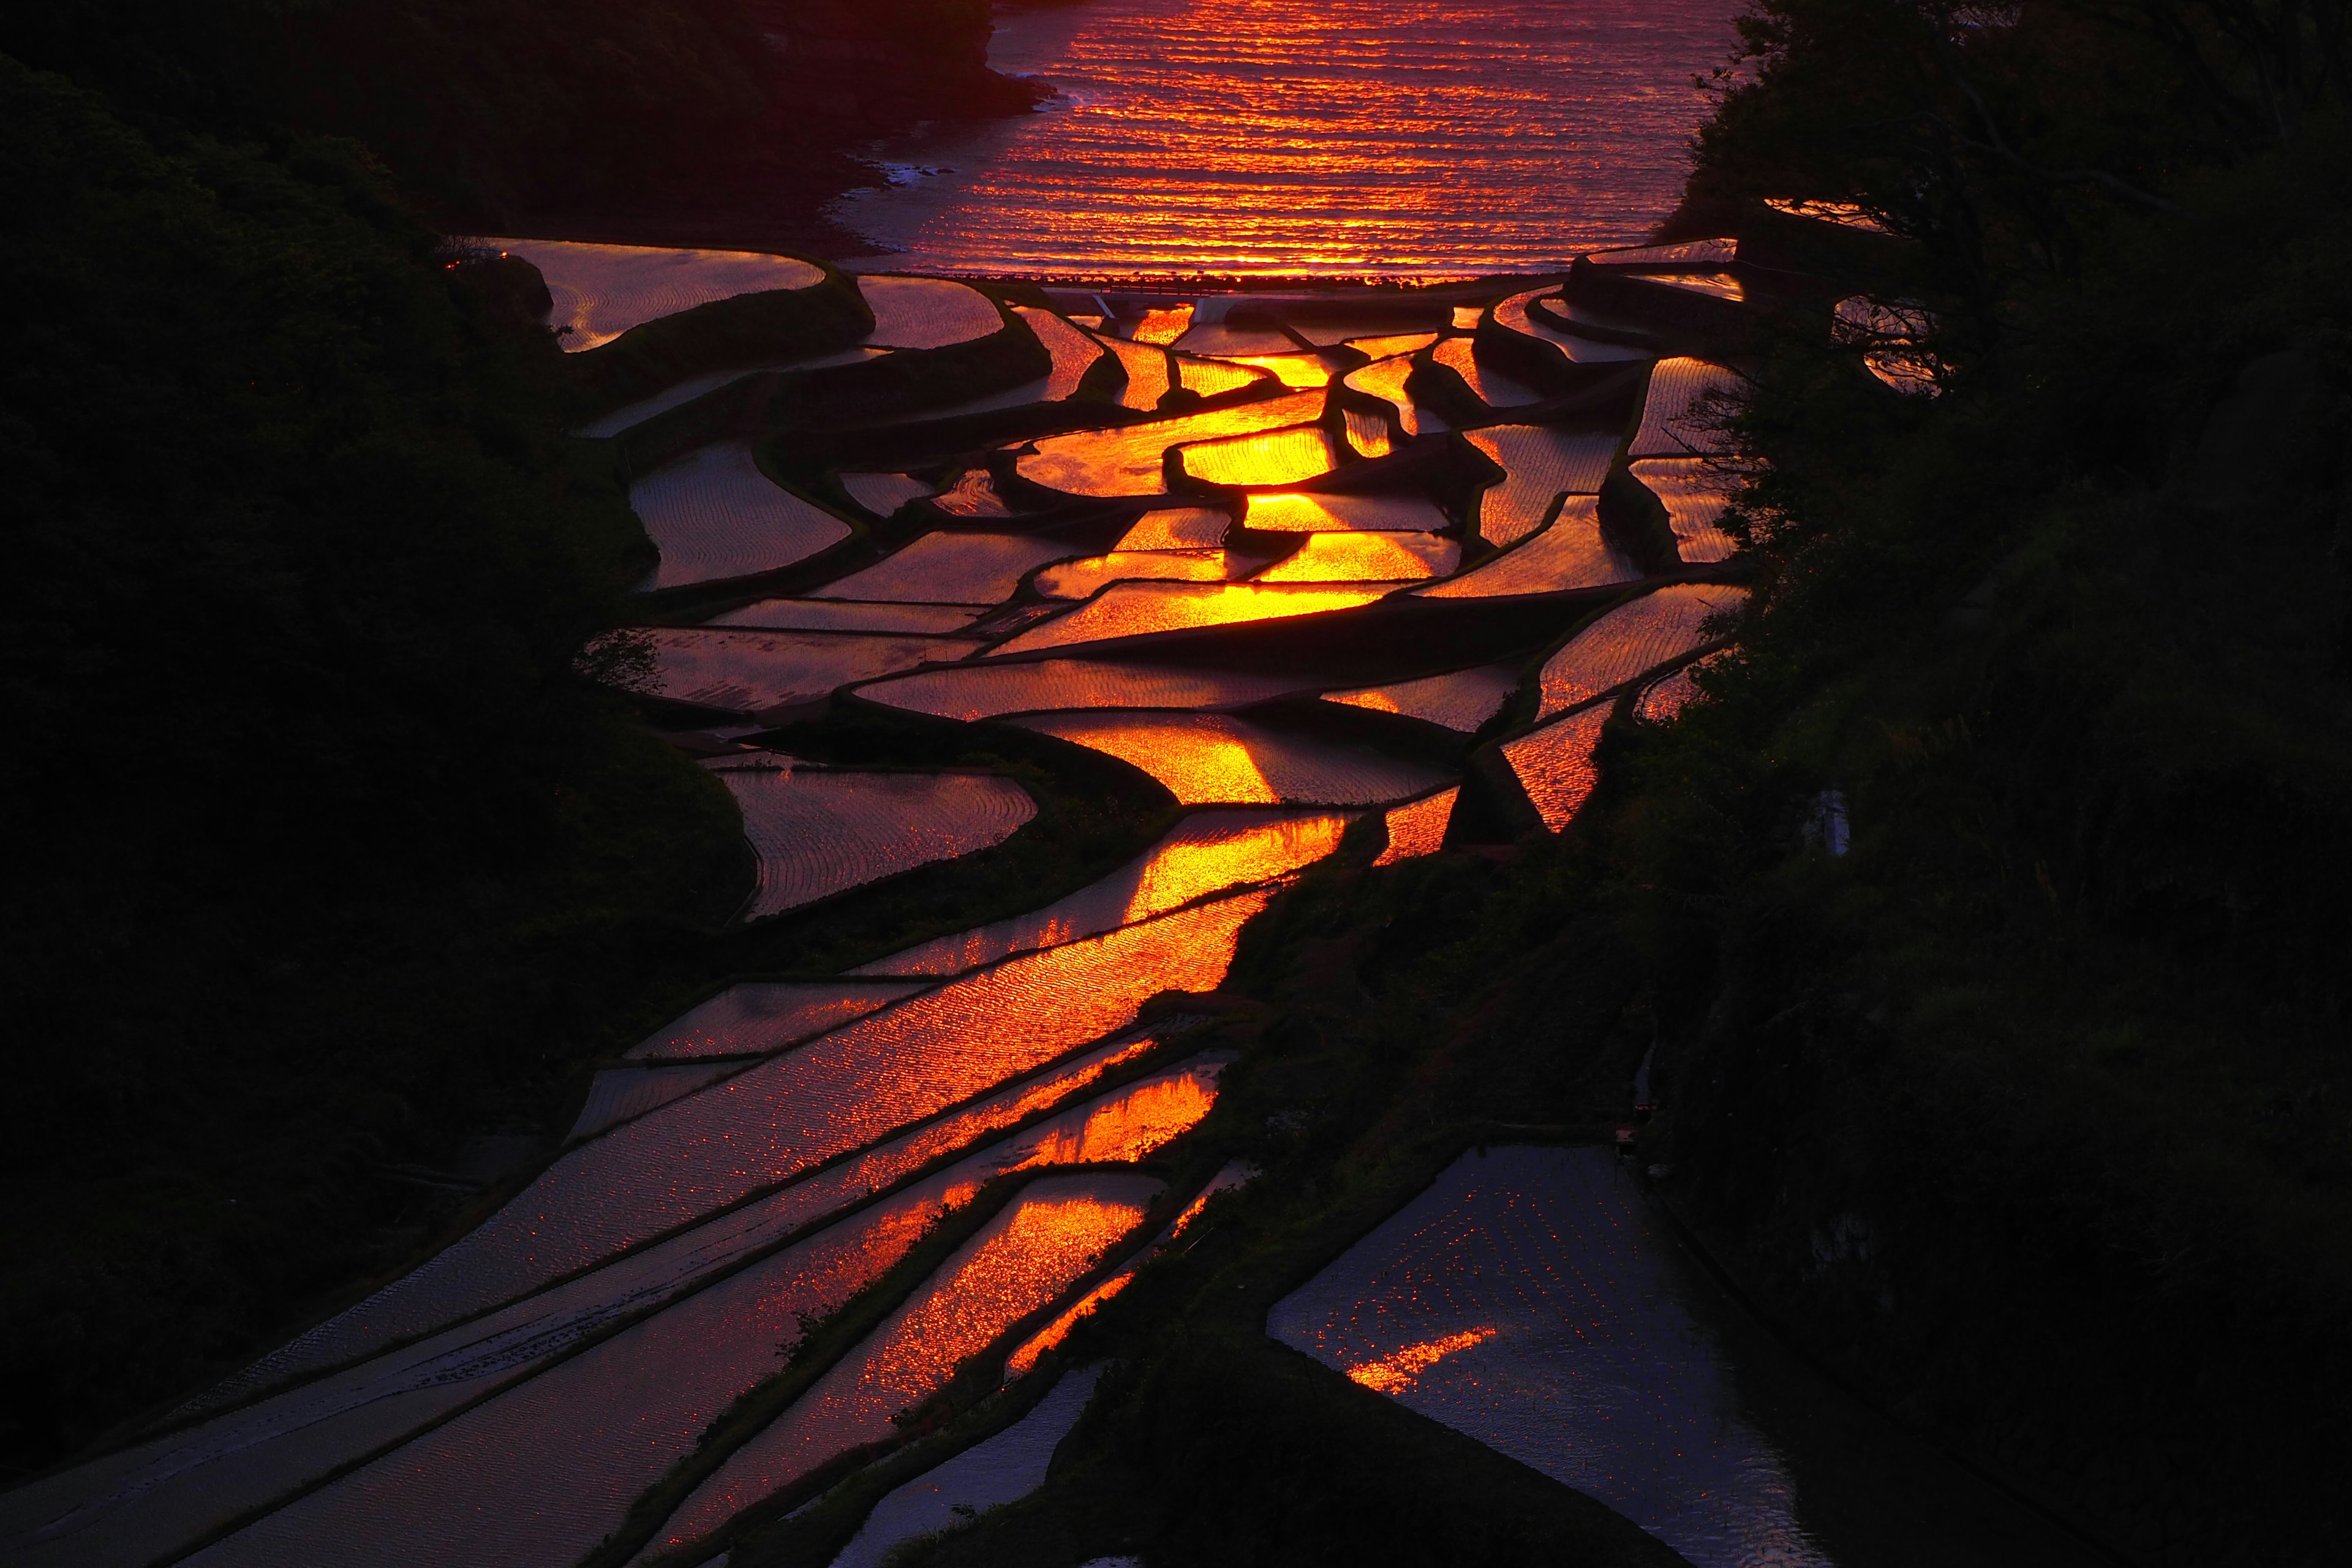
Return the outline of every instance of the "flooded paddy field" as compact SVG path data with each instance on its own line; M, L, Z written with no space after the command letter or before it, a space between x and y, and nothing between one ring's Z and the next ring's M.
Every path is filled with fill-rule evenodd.
M1662 307L1653 351L1629 351L1620 294L1613 338L1580 335L1578 285L1502 279L1445 293L1074 289L762 268L730 257L535 247L586 343L569 361L635 416L593 411L582 439L624 471L661 564L647 581L637 667L615 674L736 801L758 880L736 929L881 898L912 868L965 859L1040 830L1044 778L1083 768L1156 804L1135 849L1006 913L869 949L831 971L719 974L582 1087L564 1140L436 1254L199 1397L120 1453L0 1498L0 1543L26 1563L350 1563L442 1559L521 1565L700 1560L811 1488L909 1440L892 1418L981 1367L1066 1377L1005 1474L1035 1475L1087 1395L1063 1350L1186 1247L1212 1165L1185 1166L1255 1016L1223 990L1249 922L1323 865L1390 866L1570 826L1594 786L1603 726L1697 700L1685 666L1738 637L1741 561L1717 520L1738 496L1738 456L1717 426L1736 374ZM1380 1333L1331 1353L1402 1398L1496 1339L1451 1321L1414 1339ZM843 315L793 353L730 346L749 289L835 296ZM669 386L598 371L659 306L686 301L695 326L656 316ZM967 1483L947 1468L873 1514L875 1544ZM1661 292L1743 278L1735 256L1632 267ZM844 734L918 761L812 762ZM1638 1515L1653 1499L1553 1465L1561 1478ZM1750 1498L1746 1512L1801 1546L1803 1531ZM1778 1483L1738 1451L1725 1462L1768 1494ZM1521 1458L1515 1435L1465 1426Z

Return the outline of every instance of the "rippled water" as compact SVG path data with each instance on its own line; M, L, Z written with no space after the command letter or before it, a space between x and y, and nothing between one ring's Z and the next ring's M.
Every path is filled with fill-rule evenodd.
M1046 79L1060 91L1040 112L891 153L899 184L847 197L837 215L846 226L895 253L887 266L966 272L1468 275L1504 270L1554 270L1584 249L1636 239L1674 206L1685 172L1685 147L1706 106L1693 81L1728 56L1736 0L1466 0L1441 8L1349 0L1289 5L1259 0L1087 0L1087 4L1000 12L990 61L1000 70Z

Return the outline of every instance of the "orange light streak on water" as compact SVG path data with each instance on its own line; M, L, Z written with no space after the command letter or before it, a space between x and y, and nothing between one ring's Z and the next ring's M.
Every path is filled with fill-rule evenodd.
M885 265L925 270L1462 276L1496 270L1556 270L1580 250L1633 241L1675 205L1685 174L1685 143L1707 107L1691 79L1723 62L1733 43L1730 0L1596 0L1571 7L1534 0L1462 0L1440 8L1338 0L1309 6L1246 0L1096 0L1001 15L990 61L1000 70L1045 76L1061 89L1038 113L951 133L898 155L950 172L851 197L837 209L847 227L909 253Z
M1446 1357L1486 1341L1498 1331L1490 1325L1445 1335L1434 1340L1407 1347L1383 1358L1349 1369L1347 1375L1353 1381L1380 1393L1392 1394L1411 1385L1424 1372Z

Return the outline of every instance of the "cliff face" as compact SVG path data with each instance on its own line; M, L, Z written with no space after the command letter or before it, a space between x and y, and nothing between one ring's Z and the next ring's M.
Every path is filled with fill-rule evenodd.
M743 0L746 17L772 55L777 83L790 112L835 117L837 122L886 133L918 121L1020 111L1034 104L1040 93L1033 85L990 71L986 58L992 27L989 0L880 0L847 6L828 0Z

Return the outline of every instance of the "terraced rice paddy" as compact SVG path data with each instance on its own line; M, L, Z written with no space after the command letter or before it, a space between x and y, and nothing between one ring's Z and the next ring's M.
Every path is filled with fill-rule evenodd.
M1557 833L1564 829L1590 797L1599 780L1593 755L1610 710L1600 706L1559 719L1499 748L1548 830Z
M1021 578L1034 568L1073 553L1057 541L1022 534L943 531L925 534L878 563L836 580L809 593L811 598L978 605L1000 603L1016 589Z
M878 346L901 349L924 349L943 347L984 337L1004 329L1004 321L994 303L967 285L934 278L869 276L858 279L858 286L874 316L876 324L866 342Z
M852 973L879 976L948 976L1010 955L1098 934L1232 888L1278 880L1334 851L1350 818L1346 815L1222 811L1189 815L1143 855L1111 875L1035 911L933 941L861 966Z
M870 603L787 598L764 599L710 618L708 626L941 636L961 632L991 606L906 603Z
M1422 494L1345 493L1255 493L1245 498L1244 527L1253 530L1277 532L1323 532L1356 530L1397 532L1435 532L1448 528L1450 521L1437 504Z
M793 565L850 536L849 524L813 502L782 489L761 471L747 443L729 441L704 447L653 472L631 487L630 502L660 553L660 564L643 586L656 589L758 574Z
M1460 543L1425 532L1353 531L1308 534L1297 551L1256 575L1255 581L1268 583L1400 582L1445 575L1459 563Z
M1446 782L1449 775L1430 764L1276 732L1245 720L1216 714L1098 711L1032 715L1014 722L1113 755L1150 773L1186 805L1374 805L1423 792Z
M0 1498L0 1558L66 1568L152 1568L159 1563L572 1564L598 1547L735 1402L775 1373L803 1320L878 1282L941 1213L1005 1174L1138 1162L1200 1123L1228 1056L1154 1054L1209 1020L1164 1006L1223 986L1242 925L1378 809L1387 865L1440 850L1460 796L1454 771L1389 750L1443 742L1425 729L1275 700L1314 699L1499 741L1496 751L1548 828L1566 827L1593 792L1600 729L1622 691L1654 722L1689 700L1707 611L1738 604L1743 589L1670 579L1600 618L1545 663L1538 728L1501 729L1520 668L1462 659L1518 656L1643 573L1599 528L1597 494L1636 411L1632 389L1581 430L1546 424L1537 392L1495 374L1465 332L1514 332L1570 362L1646 358L1577 330L1639 333L1661 323L1599 321L1559 295L1323 298L1046 290L1058 312L933 278L865 279L878 326L851 358L1033 333L1054 359L1042 379L858 434L833 460L791 437L773 447L796 481L839 490L891 541L915 518L998 521L941 529L798 596L730 601L704 626L641 627L651 698L835 736L904 725L861 704L966 723L1002 719L1133 764L1192 809L1118 870L1009 917L923 939L836 976L736 982L688 1008L593 1077L563 1143L520 1193L431 1259L183 1408L183 1427ZM1333 1365L1538 1466L1608 1467L1631 1511L1680 1485L1675 1466L1727 1465L1738 1475L1673 1519L1733 1520L1744 1541L1808 1560L1764 1503L1785 1477L1738 1444L1737 1412L1694 1428L1663 1371L1590 1442L1583 1393L1614 1388L1610 1333L1565 1334L1558 1279L1602 1279L1565 1247L1558 1175L1525 1173L1500 1222L1469 1194L1406 1262L1311 1322L1299 1306L1359 1256L1279 1309ZM880 1327L758 1432L733 1432L649 1551L700 1536L856 1445L897 1439L890 1417L983 1352L1024 1377L1200 1211L1137 1243L1155 1174L1037 1174L908 1298L868 1302ZM739 803L760 868L752 920L1004 842L1038 809L1021 787L992 773L834 769L748 748L705 760ZM800 563L851 534L848 521L766 479L743 441L719 441L652 473L632 493L663 558L651 587L731 582ZM1686 565L1724 560L1728 470L1706 466L1706 389L1737 378L1697 359L1662 363L1649 382L1633 474L1666 505ZM1031 1486L1090 1384L1068 1382L1029 1420L891 1495L847 1559L881 1554L919 1522ZM773 259L581 247L613 287L580 319L604 331L656 286L709 289L786 275ZM1570 593L1590 595L1480 609L1412 605L1258 637L1216 629L1364 607L1393 593L1449 600ZM1434 645L1397 680L1353 685L1349 647L1426 626ZM1458 436L1403 389L1420 354L1441 397L1528 411ZM1230 403L1114 428L1017 435L1158 408L1173 386ZM1727 260L1622 254L1664 297ZM1490 1289L1479 1236L1533 1216L1529 1230ZM739 372L683 382L596 427L675 407ZM1489 651L1446 654L1446 638L1484 616L1502 629ZM1464 573L1459 510L1474 499L1488 555ZM1359 458L1390 459L1343 481L1391 490L1302 491ZM1474 447L1508 476L1479 495L1463 481ZM1224 489L1215 505L1161 499L1171 482ZM843 910L892 913L919 882ZM1407 1323L1434 1298L1463 1320ZM1048 409L1087 390L1099 413ZM1027 409L955 426L944 415Z
M1339 461L1328 432L1318 426L1305 426L1225 437L1175 448L1178 462L1186 477L1204 484L1235 487L1279 487L1295 485L1328 474Z
M1552 522L1532 537L1463 574L1412 591L1433 597L1471 598L1587 589L1641 580L1643 571L1612 544L1601 528L1595 499L1588 496L1568 496Z
M1689 702L1704 695L1696 681L1697 673L1720 656L1710 656L1685 666L1654 682L1641 692L1634 704L1634 715L1645 722L1663 723L1672 721Z
M744 918L763 918L934 861L964 856L1003 841L1036 815L1035 803L1016 783L993 775L832 772L800 767L730 766L719 773L735 797L758 862L758 886Z
M1639 428L1629 449L1633 458L1719 454L1731 450L1732 437L1721 426L1722 417L1737 409L1746 384L1734 371L1694 358L1679 357L1658 360L1651 374Z
M1643 458L1631 464L1632 476L1656 495L1666 509L1679 554L1686 564L1706 564L1728 559L1738 549L1737 542L1720 527L1718 521L1743 487L1740 477L1707 458Z
M573 433L592 439L614 437L673 408L680 406L745 376L766 372L803 371L860 362L888 352L869 346L858 346L823 355L742 366L707 373L685 380L649 397L626 405L585 424Z
M1316 684L1315 677L1259 672L1186 669L1181 667L1109 661L1057 658L930 671L860 689L858 697L894 707L967 721L1005 714L1060 709L1136 708L1171 709L1231 707L1284 695Z
M699 1089L732 1069L725 1064L604 1069L595 1075L584 1103L567 1137L571 1142L583 1139Z
M660 1061L769 1054L839 1026L924 987L907 982L836 979L814 982L748 982L733 985L693 1008L630 1050L629 1059Z
M878 518L888 518L907 502L933 494L932 487L908 475L897 473L843 473L839 479L844 489L856 504Z
M1162 1184L1139 1175L1108 1174L1040 1178L952 1257L898 1313L734 1456L683 1505L657 1539L658 1548L677 1547L705 1535L744 1509L847 1448L894 1436L889 1417L937 1390L963 1357L975 1353L1028 1313L1046 1304L1139 1224Z
M830 1568L879 1568L892 1550L903 1542L951 1529L977 1512L1024 1498L1044 1484L1052 1456L1081 1415L1101 1373L1098 1366L1066 1373L1027 1415L1011 1426L891 1491L876 1505L857 1534L835 1559Z
M1459 793L1457 786L1391 809L1385 816L1387 844L1373 864L1379 867L1437 852L1441 848Z
M1493 717L1519 685L1517 671L1505 666L1486 666L1391 684L1328 692L1323 700L1420 719L1465 734L1475 732Z
M1432 352L1433 362L1456 374L1475 397L1491 408L1499 409L1525 406L1543 401L1541 394L1477 361L1471 338L1454 336L1439 342Z
M1788 1460L1750 1422L1715 1337L1683 1302L1693 1288L1629 1178L1602 1149L1506 1148L1464 1155L1436 1184L1269 1314L1268 1332L1352 1378L1619 1510L1702 1568L1829 1563L1801 1516Z
M1707 639L1705 626L1711 618L1736 612L1748 597L1747 590L1727 584L1690 584L1667 586L1610 610L1563 647L1542 668L1540 719L1564 711L1698 649Z
M730 628L656 627L635 633L650 649L653 660L650 692L669 700L728 712L756 715L817 700L842 685L908 669L930 660L953 660L969 655L976 644L950 638Z
M520 257L539 268L555 302L550 323L561 332L561 346L568 353L594 348L646 321L740 294L810 287L824 281L823 268L798 258L761 253L662 248L559 241L507 238L478 242Z
M1016 470L1023 479L1049 489L1087 496L1151 496L1165 490L1165 453L1175 445L1260 432L1312 421L1321 415L1323 393L1306 391L1226 408L1145 424L1044 437L1017 459Z
M1402 355L1372 363L1345 374L1340 381L1343 388L1381 400L1389 405L1401 429L1410 437L1443 432L1452 427L1441 413L1422 405L1405 387L1414 369L1412 358Z
M1119 551L1044 567L1033 582L1036 592L1049 599L1085 600L1110 583L1135 580L1168 580L1221 582L1247 574L1256 561L1240 559L1223 550Z
M1122 552L1217 547L1223 543L1231 526L1231 517L1221 509L1202 507L1160 509L1145 512L1118 542L1116 549Z
M1489 543L1503 549L1528 536L1539 527L1556 500L1563 494L1597 495L1617 451L1618 437L1612 432L1570 432L1539 426L1496 426L1467 433L1467 439L1505 471L1507 478L1485 492L1480 505L1479 533Z
M1185 629L1276 619L1350 608L1372 602L1391 590L1388 586L1333 586L1304 584L1122 583L1111 584L1080 607L1013 638L990 652L992 657Z

